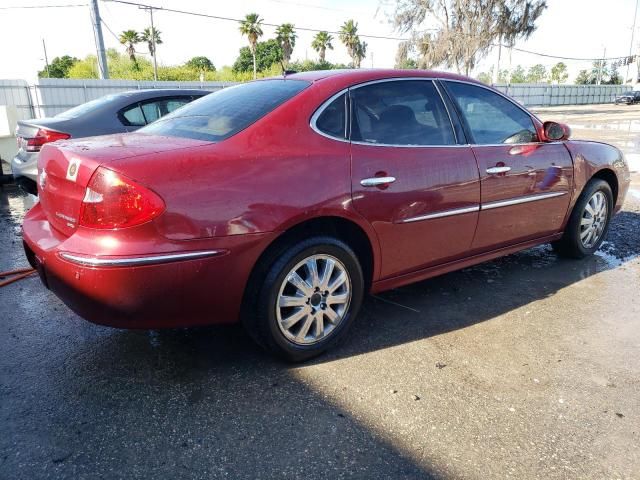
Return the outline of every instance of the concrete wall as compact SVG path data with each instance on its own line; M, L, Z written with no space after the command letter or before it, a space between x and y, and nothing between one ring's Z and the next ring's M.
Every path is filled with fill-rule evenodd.
M213 91L235 84L231 82L183 82L112 80L86 80L64 79L39 79L38 83L30 87L34 105L34 113L37 118L55 115L70 108L105 95L131 90L161 88L174 88L201 89Z
M130 90L153 88L199 88L213 91L232 85L232 82L177 82L113 80L39 79L35 85L28 85L24 80L0 80L0 105L12 105L16 107L18 119L37 118L54 115L75 106L104 95ZM612 102L615 95L630 89L630 87L609 85L559 85L537 84L513 84L511 85L495 85L498 89L511 96L526 106L580 105Z
M545 106L568 105L599 104L613 102L615 96L632 89L632 87L621 85L561 85L539 84L512 84L510 85L500 84L495 86L499 90L515 99L523 105L528 106Z

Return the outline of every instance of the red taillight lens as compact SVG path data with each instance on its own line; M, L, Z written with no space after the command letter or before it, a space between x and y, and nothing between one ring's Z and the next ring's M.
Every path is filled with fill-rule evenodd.
M52 142L59 140L67 139L71 138L71 135L67 133L48 130L46 129L40 128L36 133L35 137L27 139L26 140L25 150L29 152L38 152L44 144Z
M85 227L100 229L113 229L130 227L150 221L163 212L165 206L163 201L156 193L113 171L99 166L92 176L87 187L81 208L79 224Z

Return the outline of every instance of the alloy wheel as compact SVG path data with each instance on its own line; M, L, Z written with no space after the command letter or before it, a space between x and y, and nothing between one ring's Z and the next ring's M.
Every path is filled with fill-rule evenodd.
M580 223L580 237L583 247L587 249L593 248L601 238L606 226L608 218L608 202L604 193L599 190L593 194L585 206Z
M349 308L352 294L351 280L344 264L332 255L316 254L306 258L293 267L285 277L278 293L276 308L277 323L280 330L288 340L297 345L310 345L327 338L343 320Z

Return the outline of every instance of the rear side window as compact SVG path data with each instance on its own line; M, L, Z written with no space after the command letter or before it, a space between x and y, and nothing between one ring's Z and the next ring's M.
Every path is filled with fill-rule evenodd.
M145 117L146 123L151 123L164 116L185 105L191 101L191 97L185 97L181 98L160 99L145 103L141 105Z
M531 117L519 107L504 97L483 87L457 82L447 82L448 87L452 93L457 105L469 128L475 144L508 144L537 142L538 138Z
M316 128L320 131L330 136L342 139L346 138L346 102L347 97L346 93L341 95L329 104L318 117L315 123Z
M404 146L455 145L455 139L450 119L443 103L432 81L412 80L399 80L397 81L381 82L353 89L351 94L352 100L352 140L368 143Z
M56 115L56 117L68 119L75 118L92 112L99 109L115 100L119 99L119 94L113 94L111 95L107 95L90 101L72 108Z
M146 125L145 117L141 108L138 104L135 104L122 111L122 115L126 122L127 126L142 126Z
M252 82L220 90L191 103L141 130L146 133L190 138L208 141L220 141L230 137L256 121L310 85L307 81L283 79Z

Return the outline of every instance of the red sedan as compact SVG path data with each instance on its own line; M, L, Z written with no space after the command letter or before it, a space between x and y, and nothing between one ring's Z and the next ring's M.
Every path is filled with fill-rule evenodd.
M568 140L569 128L554 122L544 123L508 97L476 81L455 75L425 71L358 70L310 72L243 84L203 97L136 133L58 142L45 145L39 158L39 202L26 216L23 227L26 254L45 284L76 312L92 322L126 328L178 327L242 321L253 338L269 350L292 360L303 360L326 350L343 338L367 291L380 292L551 241L558 253L578 258L595 252L605 237L611 216L620 209L631 178L621 151L603 143Z

